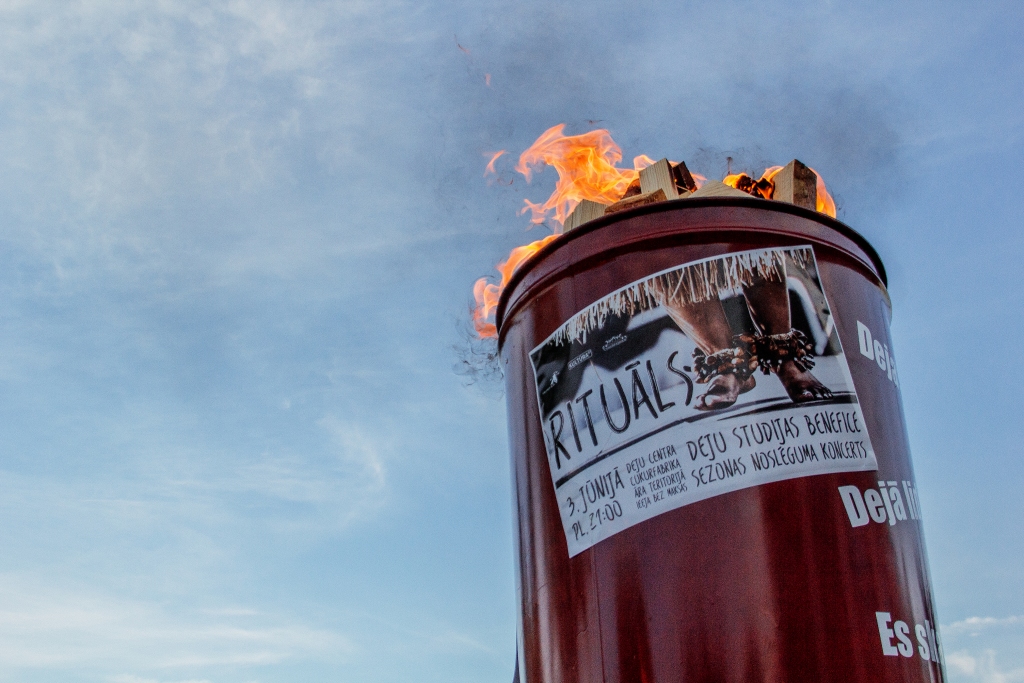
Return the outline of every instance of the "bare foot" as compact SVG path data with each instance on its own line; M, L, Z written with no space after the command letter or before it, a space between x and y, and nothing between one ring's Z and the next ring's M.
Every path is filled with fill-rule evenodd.
M707 411L725 408L734 404L740 394L748 392L756 386L756 382L753 376L748 377L745 381L740 381L735 374L727 373L715 377L710 381L707 391L696 400L695 407L700 410Z
M791 399L797 403L833 397L832 392L820 382L808 371L802 370L792 361L784 361L777 373Z

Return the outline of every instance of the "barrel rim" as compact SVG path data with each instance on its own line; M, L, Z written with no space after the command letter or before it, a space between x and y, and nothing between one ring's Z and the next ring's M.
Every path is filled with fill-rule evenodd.
M571 242L628 218L668 211L715 207L739 207L782 212L812 220L845 236L861 248L871 261L884 288L888 286L886 270L879 254L865 237L848 225L825 214L789 203L750 197L718 196L714 197L686 198L664 201L599 217L573 230L560 234L514 271L500 295L495 314L495 322L500 341L506 311L512 294L529 272L535 268L549 256Z

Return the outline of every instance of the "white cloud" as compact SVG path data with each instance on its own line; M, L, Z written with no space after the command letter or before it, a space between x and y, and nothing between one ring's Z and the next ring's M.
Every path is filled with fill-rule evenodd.
M8 179L41 182L47 200L67 197L78 210L98 209L105 212L151 200L167 192L252 190L287 174L287 148L315 128L322 149L345 145L354 133L350 125L364 121L370 86L355 56L383 38L381 25L366 20L388 16L390 3L336 3L242 0L213 4L189 0L168 0L141 4L126 1L6 4L0 12L0 97L5 109L0 125L4 153L0 170Z
M219 667L230 667L237 675L255 678L310 666L336 672L354 668L372 671L389 668L381 662L422 662L470 658L507 665L507 654L462 625L413 611L397 610L384 615L377 611L334 610L330 628L260 609L234 606L182 607L166 600L134 600L82 585L71 585L63 576L29 576L12 572L0 574L0 680L24 680L29 672L58 676L66 671L73 680L98 678L114 683L196 683L208 679L215 680Z
M1002 618L990 617L971 617L943 626L943 632L947 633L966 632L977 633L986 628L1011 626L1018 625L1024 625L1024 617L1016 616L1011 616Z
M969 676L974 676L977 669L977 661L967 651L958 651L950 654L945 657L945 662L948 667L962 674Z
M1017 668L1008 670L1001 668L997 663L995 650L987 649L975 654L965 650L954 652L945 657L946 662L952 681L968 681L980 683L1015 683L1019 681L1024 681L1024 668Z
M372 520L389 501L387 465L389 446L370 436L365 427L329 417L296 432L298 444L276 454L191 445L173 429L138 435L126 450L127 466L116 466L95 477L84 471L61 481L47 475L0 469L0 515L5 521L0 536L7 557L19 567L28 562L69 567L68 571L91 577L92 585L118 593L121 580L157 595L195 595L224 590L224 574L259 575L256 563L277 560L266 555L270 546L283 558L327 540L341 544L346 531ZM251 606L234 604L203 606L206 619L213 621L253 617L257 623L268 615L246 612Z
M150 681L137 673L163 669L225 665L272 665L291 660L336 660L353 652L352 641L343 634L267 614L251 615L226 614L204 609L171 614L161 605L117 598L90 591L56 587L50 582L8 573L0 578L0 674L9 674L23 669L44 668L48 669L119 668L127 671L114 681Z
M6 4L0 11L0 211L5 242L24 260L52 272L62 295L94 278L110 285L145 290L145 297L178 296L214 288L222 294L257 275L290 280L323 268L338 276L337 260L369 240L359 222L376 219L380 200L366 201L389 183L387 166L375 160L409 155L400 148L414 140L422 145L421 119L401 119L411 92L400 86L402 57L413 64L424 39L404 24L412 22L402 0L323 2L319 0L233 0L221 3L180 0L141 3L110 1ZM377 226L371 248L396 249L403 221ZM310 208L326 201L344 203L344 220L334 212L310 214ZM406 188L387 199L396 215L410 199ZM311 198L310 180L334 186L330 191Z
M1018 616L996 617L982 617L974 616L944 625L941 630L945 646L947 671L952 681L959 683L1015 683L1024 680L1024 617Z
M315 423L326 435L328 443L318 450L292 454L267 454L250 458L240 454L211 457L210 453L196 453L180 471L163 472L167 480L154 483L158 488L151 500L163 507L170 503L186 516L200 518L208 515L210 508L222 508L225 513L236 508L241 496L249 501L247 515L260 507L268 511L262 522L278 529L296 531L301 527L318 531L338 530L365 519L385 504L387 497L387 474L384 451L388 447L369 435L362 425L327 415Z
M338 459L335 470L339 476L349 483L348 490L344 492L343 498L347 500L341 521L347 523L362 517L383 504L386 490L386 472L378 443L369 437L361 426L341 420L335 416L328 414L317 423L330 434L337 449Z

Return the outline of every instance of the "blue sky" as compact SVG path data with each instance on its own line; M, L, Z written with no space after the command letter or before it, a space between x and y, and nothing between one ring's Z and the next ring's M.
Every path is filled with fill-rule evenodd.
M572 134L607 127L626 153L683 159L707 177L722 177L728 155L753 172L798 156L825 176L846 221L874 242L889 269L896 348L950 678L958 682L1024 682L1024 422L1019 418L1024 372L1013 354L1024 335L1021 286L1024 137L1024 12L1018 2L633 3L319 2L269 0L45 3L9 0L0 9L0 681L132 683L326 681L477 683L510 679L515 645L511 505L504 405L495 383L471 384L455 371L465 345L470 287L513 247L541 236L516 210L551 191L550 170L526 185L499 159L504 184L484 181L484 152L523 149L548 127L564 121Z

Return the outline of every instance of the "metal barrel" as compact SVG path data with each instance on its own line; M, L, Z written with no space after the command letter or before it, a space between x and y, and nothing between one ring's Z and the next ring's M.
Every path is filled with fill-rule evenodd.
M524 683L670 683L688 681L941 681L945 678L889 320L892 312L882 262L865 239L838 220L792 205L736 196L666 202L600 218L554 240L515 273L499 301L497 320L508 407L516 528L519 618L517 671Z

